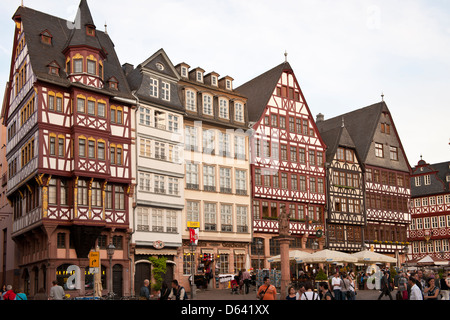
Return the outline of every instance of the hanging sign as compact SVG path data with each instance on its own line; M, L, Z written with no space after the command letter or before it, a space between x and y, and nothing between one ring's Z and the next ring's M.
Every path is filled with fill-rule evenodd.
M189 228L190 236L190 244L193 245L198 245L198 241L199 235L198 237L199 231L199 229L197 228Z

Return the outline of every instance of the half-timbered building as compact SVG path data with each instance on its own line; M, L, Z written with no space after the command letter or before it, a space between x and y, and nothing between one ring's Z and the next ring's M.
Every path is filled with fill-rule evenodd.
M80 290L69 290L71 295L85 294L85 290L92 289L93 275L89 273L88 256L91 249L100 248L102 281L104 290L112 290L119 295L126 294L129 287L126 271L129 267L128 253L129 201L133 180L131 168L132 150L132 120L134 116L133 99L110 37L96 28L86 0L81 0L75 22L68 21L23 6L18 8L13 17L15 24L14 42L9 83L5 105L4 120L8 133L7 153L8 169L7 196L13 207L13 224L12 237L18 248L18 265L23 286L28 294L33 295L41 288L50 289L53 280L64 286L68 278L67 269L71 264L80 267ZM115 252L110 265L106 250L109 244L115 245ZM112 268L114 283L111 289L108 280Z
M366 224L364 200L364 170L362 165L354 142L346 128L344 120L340 123L331 123L331 127L322 124L323 118L320 113L315 120L323 139L327 146L326 157L327 183L326 182L327 194L327 204L325 212L325 244L327 248L341 251L352 252L361 250L363 243L363 232Z
M184 62L175 66L181 78L179 82L179 94L185 110L184 124L185 206L182 220L183 244L179 251L178 264L184 266L178 270L177 279L187 286L187 279L192 272L205 276L234 274L246 266L248 250L251 241L249 179L249 154L247 103L247 98L233 89L233 78L226 76L221 78L217 72L206 73L202 68L192 68ZM191 251L188 227L198 229L198 245ZM209 287L215 287L212 280Z
M181 245L181 218L184 205L184 162L182 158L184 145L183 130L183 122L184 110L178 94L178 82L180 77L164 50L160 49L155 53L135 68L128 64L124 65L130 87L138 101L138 107L136 113L137 156L136 167L137 184L135 190L135 205L131 225L133 229L132 242L132 249L134 265L134 288L137 295L145 279L151 279L151 265L148 257L167 257L167 268L165 281L170 284L176 267L174 262L177 255L177 250Z
M408 242L410 243L408 253L408 260L419 260L428 255L436 261L443 260L450 261L449 247L450 231L450 161L433 164L427 164L422 158L412 170L411 181L411 195L412 201L411 218L411 223L408 229Z
M409 210L410 194L409 178L410 172L410 167L391 114L385 102L381 102L317 123L320 128L328 128L340 126L343 122L355 146L361 162L365 169L365 203L366 225L363 236L363 242L366 247L374 246L374 251L396 255L403 252L406 242L406 231L411 219Z
M252 265L257 269L259 257L268 267L267 258L280 254L278 240L278 220L281 210L288 210L290 214L290 231L293 238L290 248L311 249L317 240L322 248L322 241L318 241L317 231L324 228L323 212L326 201L325 186L325 145L320 135L292 68L287 61L279 65L237 88L237 91L248 97L249 122L253 130L251 141L251 180L253 231L252 253ZM257 242L262 242L262 247L259 251Z

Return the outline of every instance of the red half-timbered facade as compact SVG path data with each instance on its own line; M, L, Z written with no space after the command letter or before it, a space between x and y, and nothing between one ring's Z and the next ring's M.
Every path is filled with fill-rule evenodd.
M13 18L16 25L11 70L4 111L4 123L8 129L7 159L8 171L7 196L13 207L14 214L12 236L19 250L18 265L26 292L33 296L40 287L50 290L52 280L56 280L63 286L67 280L66 270L69 265L78 265L81 269L82 283L89 283L93 275L88 272L88 253L98 245L103 260L101 270L113 268L118 281L113 284L115 293L124 294L130 286L125 271L130 266L127 256L130 201L133 181L132 170L132 123L135 103L108 35L96 29L86 1L82 0L74 23L48 15L26 7L19 7ZM112 242L117 249L111 266L106 258L106 248ZM84 294L86 289L81 285L81 289L69 293L72 295ZM103 277L103 286L106 290L109 282Z
M417 261L429 255L434 261L444 260L448 263L450 260L450 249L449 245L450 237L450 161L433 164L427 164L422 158L413 169L410 182L412 202L411 209L411 223L408 228L408 242L410 243L408 254L408 262Z
M311 248L313 242L317 240L317 231L324 229L324 207L326 202L325 183L325 145L321 138L295 75L287 61L241 86L236 90L248 97L249 115L253 131L251 142L251 174L253 229L253 240L252 251L253 265L257 266L258 253L266 258L280 254L277 239L279 228L278 218L281 211L286 210L290 212L290 231L293 238L291 246L303 249ZM262 241L264 248L262 252L255 251L257 241Z

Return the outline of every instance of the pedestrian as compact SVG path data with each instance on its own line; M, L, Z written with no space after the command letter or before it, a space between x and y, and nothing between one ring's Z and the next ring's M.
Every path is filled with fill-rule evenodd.
M335 299L336 300L342 300L341 295L341 280L338 270L334 275L334 276L331 283Z
M184 287L179 285L178 281L174 279L171 284L172 288L168 298L170 300L185 300L187 299L187 295L186 291Z
M417 273L417 280L419 281L420 285L421 286L419 286L422 292L422 294L427 284L423 274L423 272L422 270L418 270Z
M6 291L3 295L3 300L15 300L16 295L11 285L7 285L6 287Z
M423 296L421 291L417 284L417 281L415 277L411 276L408 281L411 287L411 292L409 298L409 300L423 300Z
M441 284L441 290L442 300L449 300L449 293L450 287L449 289L450 279L450 273L447 275L443 274L443 276L440 280Z
M294 287L292 286L291 285L288 289L288 295L286 296L286 300L296 300L296 291Z
M38 292L33 298L33 300L48 300L48 297L46 293L45 294L45 290L44 288L40 288L38 291Z
M381 288L381 293L379 297L378 296L378 300L382 300L381 299L384 295L389 296L390 300L393 300L390 290L390 287L388 273L387 271L384 271L384 275L382 277L380 282Z
M330 290L327 282L322 282L324 283L320 283L319 288L320 292L320 296L321 300L334 300L334 298Z
M402 300L408 300L408 289L407 291L408 280L404 272L402 272L399 277L398 282L398 292L400 293L399 298L400 296Z
M260 286L260 287L257 294L257 298L260 300L275 300L276 298L276 290L275 286L271 285L270 282L270 278L266 276L265 278L264 276L264 284Z
M249 292L250 283L250 279L251 277L249 272L245 269L243 272L243 277L245 288L245 294L248 294Z
M356 300L356 294L357 296L356 287L356 280L354 279L354 275L351 273L348 277L349 283L350 281L349 292L349 299L347 300Z
M23 289L21 288L20 288L14 300L28 300L26 294L25 294Z
M171 291L168 286L166 282L164 281L163 280L162 286L160 290L159 296L159 300L168 300L168 298L170 294Z
M150 281L147 279L145 279L143 283L143 285L140 290L139 300L150 300L151 296L150 293L149 284L150 286Z
M305 289L305 284L304 282L300 282L298 286L296 296L296 300L300 300L302 295L306 290Z
M434 278L430 278L428 282L428 286L424 289L424 300L438 300L438 297L440 292L439 288L435 285L435 280Z
M302 294L301 299L302 300L320 300L319 295L313 291L313 286L311 281L307 281L305 284L305 289L306 291Z
M59 285L58 284L56 280L55 280L53 281L52 282L52 286L50 290L49 299L52 300L63 300L63 299L65 295L64 289Z
M348 278L346 273L345 272L342 276L341 283L341 300L347 300L345 299L351 300L349 291L350 289L350 282Z

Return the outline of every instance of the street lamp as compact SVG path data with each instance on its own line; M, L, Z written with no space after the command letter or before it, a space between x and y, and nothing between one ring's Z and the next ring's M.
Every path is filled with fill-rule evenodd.
M115 248L115 247L112 242L108 245L107 249L107 253L109 260L110 268L109 287L109 291L108 295L110 299L113 297L113 292L112 269L112 258L114 254Z

